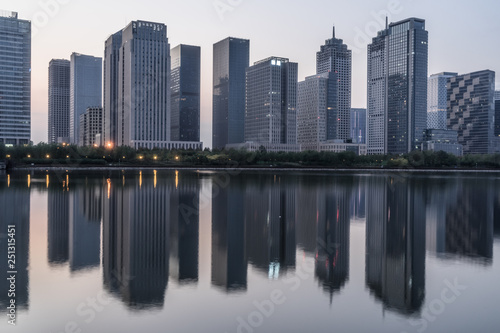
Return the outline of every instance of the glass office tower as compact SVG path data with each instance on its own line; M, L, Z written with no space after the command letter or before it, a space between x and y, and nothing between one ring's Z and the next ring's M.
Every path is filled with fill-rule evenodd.
M427 129L436 129L447 130L447 79L458 75L458 73L452 73L444 72L437 74L431 75L428 80L428 97L427 120Z
M102 107L102 58L75 53L71 54L70 75L70 142L77 145L80 135L80 116L90 107Z
M69 142L70 116L70 61L62 59L52 59L49 64L49 68L48 121L48 143Z
M29 144L31 136L31 25L30 21L18 19L18 14L15 12L0 12L0 43L1 47L0 51L2 55L0 58L0 142L9 145L24 145Z
M249 64L249 57L250 41L230 37L215 44L213 50L213 140L212 144L213 148L220 149L224 148L226 144L244 143L245 107L245 71Z
M427 76L428 54L428 33L425 29L425 20L414 18L410 18L399 22L390 24L374 38L368 49L368 153L373 154L389 153L394 154L401 154L410 152L420 147L427 124Z
M171 96L172 100L171 109L171 141L187 141L196 142L200 141L200 64L201 50L200 46L180 45L171 50Z

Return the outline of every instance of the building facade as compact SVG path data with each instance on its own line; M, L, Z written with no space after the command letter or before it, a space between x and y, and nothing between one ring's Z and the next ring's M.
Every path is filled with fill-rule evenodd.
M458 75L458 73L443 72L438 74L431 75L428 80L427 117L427 129L436 129L447 130L447 79Z
M495 122L494 120L495 128L494 134L496 137L500 137L500 91L495 91Z
M200 104L201 50L200 46L180 45L171 50L171 139L174 141L200 141Z
M447 128L458 132L458 141L463 147L464 154L490 154L494 152L495 148L494 131L495 109L494 97L495 91L495 72L488 70L476 72L457 76L448 79L447 89L448 95L448 103Z
M368 126L369 130L368 139L369 150L371 154L379 153L384 145L383 153L398 154L407 153L420 147L427 124L427 75L428 53L428 33L425 29L425 20L414 18L410 18L399 22L390 24L374 38L368 49ZM381 118L380 111L383 111L383 122Z
M96 135L101 134L102 132L102 121L103 109L100 107L91 107L87 109L85 113L80 116L80 136L78 144L80 146L87 146L102 145L96 141Z
M366 109L360 108L351 108L351 133L350 137L352 138L352 143L361 144L366 144L366 131L367 133L366 124Z
M316 63L317 69L316 74L328 73L329 78L328 85L327 110L327 140L350 140L351 85L352 65L352 53L343 42L343 40L335 38L335 28L333 28L333 34L332 38L325 41L325 45L322 45L320 50L316 56Z
M26 145L30 143L31 135L31 21L18 19L18 15L15 11L7 13L0 13L0 41L2 56L0 60L0 142L9 145Z
M458 135L457 131L450 130L434 129L427 129L425 132L424 141L422 144L422 151L435 151L433 152L441 151L458 156L463 156L463 146L458 143Z
M49 87L48 98L48 143L69 142L70 116L70 61L62 59L54 59L49 62L48 77L49 75L48 83Z
M249 56L250 40L232 38L230 37L215 44L213 48L213 140L212 144L213 148L218 149L224 148L226 144L242 143L244 141L245 113L245 71L249 64Z
M245 117L244 138L246 142L270 143L275 144L288 144L295 145L297 142L297 116L296 112L297 100L297 90L298 64L291 62L285 58L271 57L257 62L246 70Z
M75 53L71 54L70 71L70 143L77 144L80 137L80 117L89 107L102 106L102 58Z
M298 83L297 106L297 144L316 144L327 140L327 111L328 81L329 73L307 77L304 81Z
M104 86L103 93L103 125L102 142L114 145L118 144L118 128L122 126L118 126L118 116L119 112L118 107L118 91L119 81L118 79L120 58L120 50L122 43L122 33L119 31L109 37L105 43L104 67L104 78L103 82Z

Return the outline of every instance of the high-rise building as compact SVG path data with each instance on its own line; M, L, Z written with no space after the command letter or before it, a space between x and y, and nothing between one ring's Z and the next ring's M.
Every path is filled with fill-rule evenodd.
M80 117L89 107L102 106L102 58L75 53L71 54L70 73L70 143L77 144L80 136L80 130L79 125L80 121Z
M119 83L118 79L120 54L120 50L122 43L122 32L120 31L109 37L105 43L104 67L103 112L103 125L102 142L116 145L118 142L118 112L118 99Z
M96 140L96 135L101 134L102 132L102 115L103 111L101 107L89 107L84 114L80 115L80 137L78 143L79 146L88 146L101 145Z
M49 74L48 113L48 143L69 142L70 118L70 61L62 59L52 59L49 64Z
M235 144L244 142L245 108L245 71L249 64L249 57L250 41L248 40L229 37L215 44L213 48L213 140L212 147L218 149L222 149L228 144Z
M366 144L366 109L360 108L351 108L351 125L350 129L351 133L350 135L353 143L362 144Z
M377 154L386 153L397 154L406 153L419 148L422 142L424 131L427 126L427 74L428 52L428 33L425 29L425 20L414 18L410 18L399 22L388 25L385 30L380 31L368 47L368 149L370 154Z
M327 141L327 103L329 75L327 72L323 74L308 77L303 81L298 83L297 106L297 144L316 144Z
M172 141L200 141L200 84L201 50L200 46L180 45L171 50L171 96L172 100L171 107L171 137Z
M248 68L246 72L245 123L245 141L250 142L281 144L291 144L293 145L297 143L297 114L296 116L298 64L291 62L285 58L271 57L255 63L254 65Z
M495 84L495 72L489 70L485 70L449 78L447 87L448 95L447 128L458 132L458 143L463 145L463 154L489 154L493 153L495 148L494 135L495 103L494 104Z
M494 120L495 128L494 134L496 137L500 137L500 91L495 91L495 122Z
M2 57L0 57L0 98L2 102L0 104L0 142L9 145L26 145L30 143L31 133L31 21L18 19L18 15L16 12L0 13L0 41Z
M443 72L438 74L431 75L428 80L427 114L427 129L434 129L447 130L447 79L458 75L458 73Z
M352 51L347 49L347 45L342 42L344 40L335 38L335 28L333 28L333 34L332 38L325 41L325 45L321 45L321 50L317 53L316 60L317 70L317 74L328 73L329 78L328 85L327 110L327 117L326 121L327 127L327 140L346 140L350 139L351 86L352 64Z

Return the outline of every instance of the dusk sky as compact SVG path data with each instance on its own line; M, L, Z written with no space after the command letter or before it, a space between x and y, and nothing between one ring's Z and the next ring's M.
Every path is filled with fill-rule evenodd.
M181 44L199 45L202 49L202 67L201 138L205 146L211 147L212 93L212 48L214 43L229 36L250 39L250 63L272 56L286 57L299 64L299 81L315 73L315 54L326 39L331 38L332 26L336 25L336 36L343 39L353 52L352 107L366 107L366 47L377 31L383 28L386 12L391 23L410 17L426 19L426 28L429 32L429 75L445 71L465 73L486 69L500 71L500 22L498 18L500 3L493 0L474 1L452 0L352 0L348 1L322 0L303 1L287 0L170 0L166 1L150 0L135 1L75 0L4 0L0 9L19 12L19 18L31 20L33 33L32 48L32 139L34 143L47 140L48 84L48 64L51 59L69 59L71 53L75 52L102 57L104 52L104 42L109 35L123 28L132 20L141 20L165 23L168 28L168 36L171 47Z

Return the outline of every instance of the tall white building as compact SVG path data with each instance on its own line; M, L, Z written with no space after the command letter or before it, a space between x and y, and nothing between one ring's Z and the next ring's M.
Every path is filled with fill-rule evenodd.
M303 81L298 83L297 112L297 144L316 144L322 142L327 141L327 105L328 83L328 73L308 77Z
M166 24L143 21L133 21L122 30L112 35L106 43L105 68L105 79L104 142L104 146L129 146L134 148L201 149L202 144L198 142L188 142L180 143L171 141L171 116L170 47L167 36L167 28Z
M458 75L458 73L443 72L438 74L431 75L428 80L427 117L427 129L438 129L447 130L447 79Z

